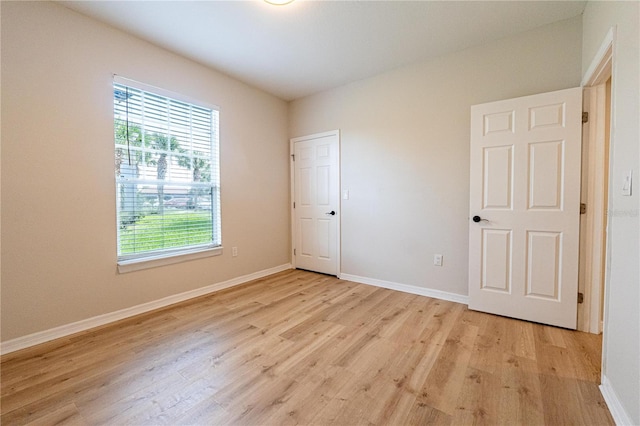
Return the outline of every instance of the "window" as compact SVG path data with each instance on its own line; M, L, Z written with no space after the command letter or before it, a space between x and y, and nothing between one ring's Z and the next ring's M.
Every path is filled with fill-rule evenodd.
M174 94L115 76L114 87L115 177L117 194L118 264L125 265L207 251L221 246L219 197L218 136L218 109L187 102Z

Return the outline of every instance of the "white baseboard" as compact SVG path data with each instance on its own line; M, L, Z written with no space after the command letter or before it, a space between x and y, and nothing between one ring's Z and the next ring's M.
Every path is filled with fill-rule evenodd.
M404 292L419 295L468 305L468 296L431 289L410 285L397 283L349 274L340 274L340 279L351 281L364 284L371 285Z
M602 395L617 426L632 426L638 424L633 422L631 418L622 405L616 393L607 377L604 374L601 379L602 383L599 387Z
M131 307L68 324L6 341L0 344L0 351L2 355L86 330L130 317L194 298L225 289L280 272L292 268L291 263L278 266L235 278L229 280L193 290L181 293Z

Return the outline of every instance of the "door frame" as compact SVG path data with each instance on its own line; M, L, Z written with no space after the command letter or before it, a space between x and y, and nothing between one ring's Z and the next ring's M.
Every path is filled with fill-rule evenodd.
M612 27L605 37L598 52L594 57L582 80L584 106L583 110L589 113L588 122L583 129L583 142L588 153L588 167L586 175L582 179L586 186L587 212L580 245L581 272L583 272L584 288L584 300L581 317L578 322L578 330L598 334L603 331L602 322L605 318L607 302L606 296L609 278L609 238L607 233L606 242L603 238L609 222L606 212L611 202L607 196L610 192L611 156L611 143L609 143L608 152L605 151L607 137L611 142L614 123L610 119L609 126L609 135L605 134L607 114L612 117L613 99L608 100L611 104L607 109L606 82L611 78L612 94L614 85L613 71L615 46L615 27ZM600 286L604 279L604 289ZM608 172L605 176L605 166Z
M330 131L322 132L290 139L290 210L291 234L291 244L290 248L291 258L291 264L294 269L296 268L296 259L294 251L296 245L297 237L294 203L295 199L295 164L294 159L295 147L295 143L307 140L316 139L329 136L335 136L337 140L337 168L336 166L337 177L338 213L336 216L336 250L337 272L337 277L340 278L341 272L341 218L342 214L341 203L341 148L340 129Z

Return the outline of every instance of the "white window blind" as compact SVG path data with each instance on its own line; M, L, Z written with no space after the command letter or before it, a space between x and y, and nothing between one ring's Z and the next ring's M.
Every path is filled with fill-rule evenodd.
M218 110L183 100L173 94L135 82L114 77L114 92L115 177L117 194L118 260L153 258L221 246L219 197L220 196L218 152Z

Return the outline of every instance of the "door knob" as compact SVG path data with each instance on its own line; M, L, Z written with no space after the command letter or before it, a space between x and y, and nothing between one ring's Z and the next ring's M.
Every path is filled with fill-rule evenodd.
M324 213L327 215L332 215L332 216L336 214L336 213L335 211L331 211L331 212Z
M484 219L477 215L476 215L472 217L473 222L478 223L482 221L487 222L489 221L486 219Z

